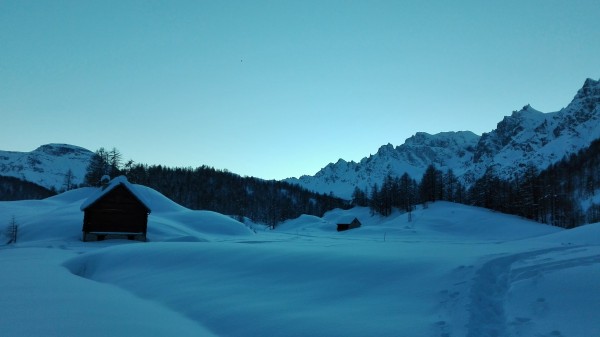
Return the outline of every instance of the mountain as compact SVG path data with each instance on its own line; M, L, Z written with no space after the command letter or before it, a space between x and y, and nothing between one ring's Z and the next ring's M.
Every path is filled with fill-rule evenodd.
M65 177L68 171L71 170L73 177L73 183L77 184L81 184L84 178L85 172L91 158L94 153L86 149L76 146L64 144L47 144L39 147L33 151L29 152L0 151L0 176L6 176L19 178L39 185L47 188L59 190L64 187Z
M289 178L287 181L321 193L331 193L349 199L355 187L364 189L372 187L375 183L380 184L386 175L399 176L405 173L416 179L420 179L428 165L432 164L444 171L450 169L468 186L484 174L491 166L499 177L509 179L522 172L529 165L534 165L539 169L543 169L572 153L589 146L594 139L600 138L600 81L587 79L570 104L558 112L542 113L528 105L506 117L498 123L495 129L480 136L468 131L439 133L434 135L420 132L409 138L401 146L384 145L373 155L364 158L359 162L339 160L335 163L331 163L312 176L305 175L299 178Z
M286 180L291 183L296 183L308 189L324 193L332 192L340 197L349 198L357 185L361 190L381 183L386 175L399 176L406 172L412 177L420 178L428 165L434 163L441 168L447 169L451 168L459 173L465 172L472 161L480 136L468 131L446 132L433 135L421 132L407 139L404 144L396 147L390 144L381 147L375 155L364 158L359 162L347 162L341 159L335 164L331 163L321 170L314 176L303 176L298 179L292 178Z
M569 155L589 146L593 140L600 138L600 81L587 79L570 104L559 111L551 113L542 113L528 105L506 117L498 123L496 129L488 133L484 133L477 145L472 167L467 173L471 177L480 177L485 171L487 167L493 166L495 171L500 177L509 178L520 172L528 165L532 164L538 168L543 169Z
M232 215L236 215L238 219L248 218L254 221L274 226L284 220L297 217L302 214L321 215L328 209L346 207L346 202L338 198L318 194L285 182L246 177L204 166L195 168L170 168L160 165L133 164L110 175L126 175L129 181L154 188L171 199L189 208L209 210ZM70 169L73 176L71 185L82 184L94 152L75 146L62 144L50 144L42 146L30 153L0 151L0 200L38 199L46 197L54 193L41 187L58 191L67 189L66 182L67 173Z
M395 147L391 144L383 145L376 153L357 162L340 159L335 163L331 163L312 176L305 175L299 178L290 178L285 181L321 193L331 193L349 199L355 187L366 189L381 183L386 175L399 176L406 172L414 179L420 179L428 165L433 164L442 171L451 169L468 187L491 167L499 177L509 179L522 172L529 165L543 169L569 155L589 146L594 139L600 138L600 81L587 79L570 104L557 112L543 113L528 105L501 120L493 130L480 136L469 131L445 132L432 135L420 132L405 140L404 144ZM86 169L93 152L77 146L62 144L47 144L31 152L0 151L0 176L15 177L35 183L44 187L59 190L64 187L66 173L71 169L75 184L82 183Z

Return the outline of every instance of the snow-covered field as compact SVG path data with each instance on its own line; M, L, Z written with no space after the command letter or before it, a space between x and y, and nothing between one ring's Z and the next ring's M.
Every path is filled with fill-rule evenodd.
M9 223L13 215L19 225L19 243L0 248L0 336L411 336L545 336L549 337L600 336L600 223L566 231L482 209L440 201L414 211L410 223L407 214L397 213L387 218L371 217L368 209L334 210L321 217L305 216L286 222L274 231L252 228L217 213L187 210L148 188L143 191L153 210L149 218L148 243L119 240L81 242L82 214L78 207L94 191L86 187L41 201L0 202L0 227ZM364 226L345 232L336 232L335 222L349 215L357 216Z

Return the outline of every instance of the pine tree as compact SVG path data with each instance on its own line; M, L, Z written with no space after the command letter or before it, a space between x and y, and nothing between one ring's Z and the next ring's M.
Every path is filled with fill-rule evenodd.
M107 174L112 178L119 176L121 173L121 166L122 156L119 150L117 150L114 146L111 151L107 153L108 172Z
M540 211L540 207L541 192L539 178L539 173L537 169L533 164L529 164L526 168L524 173L521 179L522 183L518 190L521 201L521 212L523 216L537 221L541 220Z
M365 191L361 190L357 185L354 190L352 196L352 204L358 206L364 207L368 206L368 199Z
M427 168L421 180L420 189L420 196L422 202L426 202L430 201L435 202L439 196L439 192L441 184L441 181L438 180L440 176L438 171L432 163Z
M396 189L394 185L394 181L392 177L388 174L384 180L379 195L380 199L379 204L379 208L378 212L384 216L389 216L391 213L392 207L394 203L395 195L395 191Z
M400 203L399 207L403 210L407 212L412 212L413 208L417 201L417 197L415 192L414 185L417 183L407 174L409 173L404 173L399 179L399 187Z
M476 181L470 190L470 203L476 206L484 207L490 209L498 210L501 204L501 184L500 179L496 177L493 166L489 166L482 177Z
M444 200L453 202L457 202L457 196L459 187L459 183L457 178L454 174L452 169L449 169L446 173L443 178L444 194Z
M66 171L63 184L63 189L66 191L73 190L71 189L75 188L75 177L71 169L70 168Z
M13 215L10 220L8 226L6 230L6 235L7 235L9 239L8 244L15 243L17 242L18 232L19 225L18 224L16 220L16 217Z
M370 205L371 214L373 215L377 213L381 214L380 209L381 211L381 198L379 188L377 183L375 183L372 188L371 190L370 203L369 207Z
M100 186L101 177L110 173L109 168L109 159L108 154L105 149L101 146L94 154L91 158L90 162L87 168L85 177L84 178L84 183L89 186Z

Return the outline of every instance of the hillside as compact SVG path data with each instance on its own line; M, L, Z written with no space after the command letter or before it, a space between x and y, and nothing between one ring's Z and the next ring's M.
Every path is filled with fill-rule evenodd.
M192 211L178 205L151 189L140 187L152 209L147 243L118 240L85 243L80 240L82 215L78 207L94 190L90 188L77 189L45 200L0 202L0 214L14 214L21 229L18 243L0 248L0 268L7 271L0 280L5 295L0 308L4 336L131 336L265 336L269 335L314 336L591 336L600 334L594 317L600 306L593 295L600 291L596 281L600 259L600 228L596 223L573 230L564 230L479 208L439 201L414 211L411 222L404 213L398 212L387 218L370 215L367 208L326 212L325 217L304 216L288 221L275 230L264 230L257 226L255 233L239 222L213 212ZM349 216L359 217L364 226L345 232L335 232L336 219Z
M48 189L60 190L64 188L65 182L65 177L69 170L72 172L72 183L77 184L83 183L86 169L93 154L93 152L77 146L64 144L45 144L30 152L0 151L0 175L5 176L14 177L34 183Z

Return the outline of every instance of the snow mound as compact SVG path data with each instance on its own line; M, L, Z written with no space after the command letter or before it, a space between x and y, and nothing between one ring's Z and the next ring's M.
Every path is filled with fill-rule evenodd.
M66 241L80 241L83 217L80 207L90 196L97 193L98 189L88 187L70 191L42 200L35 200L0 202L0 223L5 224L9 223L13 216L19 227L18 243L26 242L51 240ZM177 204L151 188L139 185L134 185L137 191L141 194L152 210L148 220L148 241L205 241L211 238L253 235L252 231L243 224L229 217L213 212L191 210ZM1 236L0 240L5 241Z
M507 241L539 236L563 231L563 229L539 223L516 216L496 212L488 209L452 203L441 201L429 204L428 209L421 209L413 213L413 220L415 228L420 228L427 230L450 235L489 240Z
M563 231L553 234L548 235L539 239L547 242L560 243L564 245L600 245L600 223L594 223Z
M112 284L129 291L138 297L160 304L201 324L220 336L397 336L409 331L414 332L409 336L422 336L428 331L424 322L431 321L429 304L422 300L428 296L435 296L436 289L413 290L425 279L433 283L437 282L439 273L446 268L444 262L427 256L410 260L396 258L397 248L379 245L383 251L368 249L357 251L354 245L338 246L335 250L325 246L299 247L289 243L249 244L226 242L201 243L152 243L141 245L120 245L81 255L66 262L65 266L76 275L102 283ZM420 279L412 277L419 271Z
M37 248L5 249L0 256L0 264L3 269L12 271L2 276L0 283L3 289L2 302L0 309L2 320L2 336L79 336L94 337L111 336L115 337L128 336L187 336L216 337L212 333L196 322L158 304L144 300L116 287L76 277L62 266L63 261L75 255L66 245L59 249Z
M495 212L487 209L448 202L440 201L434 203L430 203L426 209L419 205L417 210L413 211L410 219L407 213L395 211L388 217L372 215L369 209L364 207L358 207L348 210L336 209L328 212L321 218L304 215L296 219L287 221L276 229L279 231L293 233L298 232L315 234L336 232L337 224L343 219L356 217L361 223L362 227L339 233L340 236L365 236L404 239L415 236L426 237L432 239L457 239L505 241L522 239L540 236L563 231L562 229L542 224L515 216Z
M330 231L335 230L334 224L322 218L316 216L303 214L299 217L295 219L288 220L276 227L278 231L290 232L297 231L322 231L326 232Z
M190 210L185 207L178 204L162 194L155 190L149 187L141 185L134 184L138 192L151 206L152 213L157 213L172 212Z

